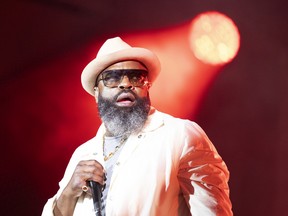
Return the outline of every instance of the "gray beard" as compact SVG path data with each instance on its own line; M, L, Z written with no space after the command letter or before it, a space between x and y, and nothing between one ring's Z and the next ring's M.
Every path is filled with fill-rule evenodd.
M140 132L144 125L148 117L149 112L150 108L150 100L149 96L144 98L140 98L132 91L128 90L124 90L118 94L113 98L109 100L104 98L99 94L98 101L98 111L101 118L106 128L111 134L113 136L121 136ZM118 96L124 92L129 92L133 94L136 99L135 104L131 107L120 107L115 104Z

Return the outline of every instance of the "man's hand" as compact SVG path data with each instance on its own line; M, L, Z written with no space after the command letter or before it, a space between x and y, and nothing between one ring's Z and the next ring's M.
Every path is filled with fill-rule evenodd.
M104 185L105 180L105 172L103 167L100 163L95 160L83 160L78 163L72 176L68 184L63 191L56 203L54 210L54 216L60 216L73 215L74 209L78 198L83 192L82 187L87 185L88 189L87 193L91 194L91 189L92 188L88 187L87 181L94 181Z

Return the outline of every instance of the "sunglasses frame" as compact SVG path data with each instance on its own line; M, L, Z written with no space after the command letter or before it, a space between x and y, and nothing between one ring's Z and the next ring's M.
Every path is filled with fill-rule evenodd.
M96 80L96 85L94 86L98 86L100 81L102 80L104 85L105 86L111 88L116 87L120 86L119 85L122 81L124 77L124 76L128 77L129 81L133 86L134 87L142 87L146 85L151 86L151 83L147 80L148 78L148 72L147 70L139 69L114 69L110 70L106 70L99 74L99 75ZM115 75L117 74L119 75L118 79L119 77L118 81L115 81L115 85L107 85L108 80L105 80L105 75L109 73L113 73L113 71ZM140 78L136 81L140 81L138 84L136 83L132 80L136 72L140 74L139 77L142 76L141 78L143 78L143 84L140 80Z

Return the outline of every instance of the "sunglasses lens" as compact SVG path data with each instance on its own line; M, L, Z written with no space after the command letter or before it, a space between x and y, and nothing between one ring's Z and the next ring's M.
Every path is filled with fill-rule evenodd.
M117 85L121 82L122 74L123 73L120 73L115 70L108 70L110 71L105 71L102 76L103 78L102 77L104 84L104 85L109 87L112 86L112 87Z
M127 74L127 75L129 79L129 80L134 87L139 87L144 85L144 81L145 81L147 76L147 72L143 70L144 71L140 70L135 70L128 73Z

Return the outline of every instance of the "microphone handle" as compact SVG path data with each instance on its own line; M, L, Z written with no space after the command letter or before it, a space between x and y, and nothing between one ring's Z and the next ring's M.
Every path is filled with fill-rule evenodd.
M94 208L96 216L102 216L101 211L101 202L102 190L102 186L98 183L94 181L89 181L89 184L92 190L91 189L92 195Z

